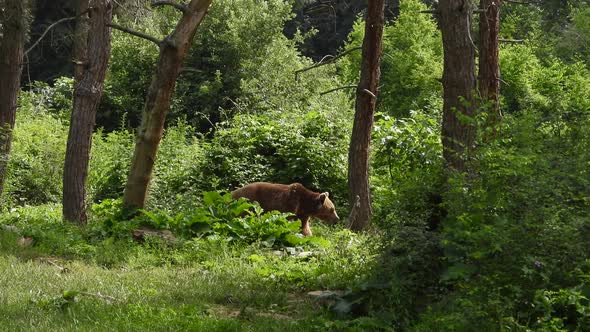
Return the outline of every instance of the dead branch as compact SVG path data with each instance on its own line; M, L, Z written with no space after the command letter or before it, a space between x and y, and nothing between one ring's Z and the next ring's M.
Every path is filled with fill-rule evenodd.
M362 91L368 94L373 98L375 99L377 98L375 94L369 90L367 89L363 89Z
M343 86L339 87L329 90L325 91L320 93L320 95L323 95L340 90L346 89L357 88L357 85L346 85L348 86Z
M186 13L187 11L187 6L183 4L178 3L174 1L168 0L161 0L159 1L153 1L150 5L152 6L150 7L155 7L167 5L171 6L177 9L183 13Z
M321 60L317 63L309 67L305 68L295 71L295 75L297 79L298 74L318 67L332 63L333 63L340 58L354 51L359 50L362 48L360 47L354 47L342 53L335 56L329 55L326 56Z
M498 39L499 42L510 43L524 43L524 40L518 39Z
M503 2L510 3L510 4L527 5L532 5L532 3L530 2L525 1L509 0L503 0Z
M186 73L186 72L203 73L203 70L195 68L189 67L184 67L180 69L179 74Z
M162 43L164 41L157 39L157 38L147 34L140 32L121 26L113 23L106 25L117 30L128 33L137 37L139 37L150 41L154 43L159 47Z
M428 10L423 10L418 13L429 14L438 14L439 12L439 11L435 9L432 9Z
M46 29L41 35L24 53L25 56L33 49L35 48L51 29L60 24L65 22L74 20L78 18L78 16L73 16L75 17L71 17L63 18L55 22L46 28ZM83 12L81 15L84 14Z

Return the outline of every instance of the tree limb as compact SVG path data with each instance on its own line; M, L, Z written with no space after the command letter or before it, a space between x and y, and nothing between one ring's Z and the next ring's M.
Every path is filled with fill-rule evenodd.
M356 88L359 86L355 85L348 85L339 87L329 90L325 91L320 93L320 95L323 95L340 90L347 89Z
M161 45L162 41L153 36L124 27L114 23L106 25L117 30L119 30L144 39L151 41L157 45L158 45L158 47Z
M298 74L327 64L333 63L338 59L344 56L345 55L357 50L361 50L361 47L355 47L335 56L329 55L327 55L321 60L317 63L309 67L305 68L295 71L296 79Z
M511 3L511 4L528 5L532 5L532 3L527 1L508 0L503 0L503 2Z
M498 39L499 42L512 43L524 43L524 40L518 39Z
M179 74L185 73L188 72L199 73L203 73L203 70L191 67L184 67L180 69Z
M78 16L73 16L75 17L71 17L63 18L55 22L48 27L46 29L38 39L24 52L25 57L32 49L34 49L51 29L60 24L64 22L70 21L74 20L78 18Z
M159 1L154 1L150 4L152 8L153 7L168 5L173 7L177 9L183 13L186 13L187 11L187 6L183 4L181 4L171 0L161 0Z

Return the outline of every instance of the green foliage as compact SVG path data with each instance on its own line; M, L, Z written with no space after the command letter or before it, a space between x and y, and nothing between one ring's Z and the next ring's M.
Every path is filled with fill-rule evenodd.
M571 22L556 43L556 55L563 59L571 61L585 61L586 66L590 67L590 13L590 4L584 4L581 6L574 9L570 15Z
M434 196L440 191L443 180L442 175L442 149L440 137L440 119L437 113L432 114L412 111L409 117L395 119L386 115L381 115L376 122L373 138L375 153L372 161L373 171L372 179L375 195L374 203L377 219L375 221L385 226L387 221L393 221L387 215L396 215L402 218L409 216L427 220L434 217L436 200Z
M588 113L566 107L556 107L550 115L542 108L535 110L524 110L517 116L505 116L500 136L496 141L479 145L474 162L479 175L475 177L451 177L449 191L445 201L448 213L443 238L447 268L441 280L460 288L462 296L455 301L470 301L475 316L470 317L471 321L482 320L491 323L509 315L522 324L532 313L528 305L538 290L568 287L576 283L567 272L574 271L589 255L584 243L589 234L587 225L590 188L587 175L587 167L590 157L588 150Z
M442 106L441 99L442 87L440 83L442 76L442 48L441 37L434 20L419 12L427 9L426 5L417 0L401 1L400 15L393 24L384 26L383 53L381 61L381 73L378 111L393 116L408 116L411 110L436 109ZM361 62L361 50L352 52L342 62L343 75L350 84L357 84L359 79ZM345 50L361 46L364 35L364 23L360 17L355 24L349 38Z
M130 166L135 140L132 132L122 129L123 130L106 133L99 129L93 136L92 147L89 166L88 183L87 185L90 201L99 202L104 199L111 198L117 198L122 196L128 171Z
M211 181L204 176L204 169L207 161L205 155L208 145L204 139L199 139L194 136L194 129L183 121L179 121L174 125L167 128L159 149L153 177L150 185L147 205L148 209L180 210L184 207L190 208L202 195L203 191L212 189ZM123 183L127 178L123 178ZM129 168L125 167L125 171Z
M2 198L3 206L9 206L29 204L37 205L52 202L59 202L61 195L63 167L68 130L62 121L51 115L50 104L46 101L55 93L50 91L46 86L38 90L34 90L21 93L19 113L16 120L7 177Z
M259 241L269 247L275 244L292 245L300 245L310 241L298 237L294 234L302 225L297 222L290 223L287 219L287 215L276 212L263 213L259 206L249 203L245 199L233 200L230 193L222 195L217 192L204 192L203 197L203 206L194 208L188 211L182 212L172 216L162 210L150 211L143 210L144 217L139 217L139 222L158 229L169 229L175 234L182 235L189 238L206 236L209 240L220 240L227 242L235 241L245 243L251 243Z
M348 126L343 120L332 118L328 114L317 112L310 112L300 116L296 114L273 114L268 116L247 114L238 116L224 127L219 128L207 152L204 174L216 187L231 189L255 181L264 181L282 183L300 182L310 189L329 191L340 205L346 200L346 166Z

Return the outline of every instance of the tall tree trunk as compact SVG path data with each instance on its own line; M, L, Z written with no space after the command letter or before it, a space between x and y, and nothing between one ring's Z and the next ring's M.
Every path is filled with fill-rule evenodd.
M475 127L471 121L474 114L474 99L472 95L476 88L475 67L475 48L471 35L471 0L440 0L439 5L441 30L443 39L444 59L443 80L444 98L442 132L443 156L449 169L462 172L466 170L465 156L473 146L475 138Z
M183 15L173 32L160 45L160 52L157 69L148 91L141 125L137 135L136 144L131 167L128 177L124 195L124 205L129 209L143 208L147 197L148 187L156 158L157 151L163 134L165 118L170 106L171 97L174 89L176 80L197 28L206 14L212 0L192 0L185 8Z
M63 216L65 220L82 224L86 223L86 184L92 137L98 105L103 92L104 81L111 48L111 28L107 26L112 22L112 0L79 0L78 17L75 35L74 47L75 81L74 100L67 145L64 168L63 185Z
M19 0L5 0L0 2L2 6L0 13L1 34L0 45L0 196L2 192L9 158L13 131L15 120L22 68L24 45L28 27L27 1Z
M369 155L371 135L373 126L380 74L380 61L382 49L382 41L384 18L384 0L368 0L367 18L365 25L365 33L362 48L362 62L360 79L356 94L355 115L349 150L348 178L352 210L349 219L349 227L353 230L362 230L369 225L372 213L369 183Z
M487 122L488 126L494 128L500 120L501 116L498 99L500 86L499 53L499 35L500 19L499 10L501 0L481 0L480 3L481 10L479 28L480 41L479 54L479 70L478 85L481 98L484 103L489 103Z

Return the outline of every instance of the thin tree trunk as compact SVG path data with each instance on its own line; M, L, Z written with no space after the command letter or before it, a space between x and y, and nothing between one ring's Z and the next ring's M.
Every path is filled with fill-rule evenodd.
M449 169L462 172L466 170L465 158L473 146L475 138L475 127L472 121L474 114L474 99L472 95L476 88L475 67L475 48L471 35L471 0L441 0L439 4L441 29L443 41L444 57L443 83L444 95L442 132L443 156Z
M149 184L155 161L158 148L163 134L165 118L170 106L170 101L180 69L192 42L195 33L199 25L206 14L212 0L192 0L186 7L181 18L172 34L165 39L160 45L160 52L157 69L149 88L143 114L141 126L137 135L136 144L131 167L128 177L124 195L124 205L131 209L144 208Z
M363 41L361 75L356 94L355 115L349 150L348 176L350 195L349 199L352 209L349 219L349 227L353 230L362 230L369 225L372 214L369 184L369 155L371 135L373 125L380 74L380 61L382 49L382 41L384 18L384 0L368 0L367 17L365 27L365 35Z
M0 196L2 192L7 169L11 146L13 128L14 128L22 67L24 47L25 40L28 28L27 11L27 1L19 0L2 0L3 7L0 11L0 22L2 26L2 37L0 40Z
M63 187L63 216L65 220L82 224L86 223L86 184L91 146L92 134L94 129L96 113L103 90L105 76L111 48L111 28L107 26L112 22L112 0L80 0L78 10L79 17L76 27L74 49L75 79L74 103L71 117L64 168Z
M499 10L501 0L481 0L480 3L481 10L479 28L480 41L479 54L479 70L478 85L481 98L484 103L489 103L487 122L488 126L494 128L500 120L501 116L498 99L500 86L499 53L499 35L500 19ZM496 132L493 128L492 132Z

